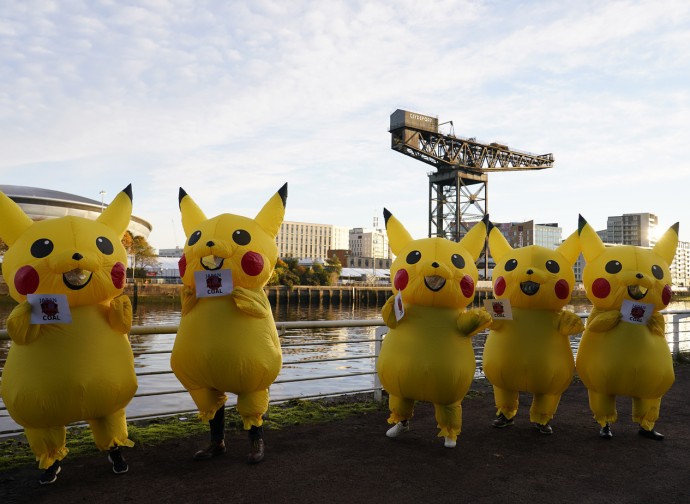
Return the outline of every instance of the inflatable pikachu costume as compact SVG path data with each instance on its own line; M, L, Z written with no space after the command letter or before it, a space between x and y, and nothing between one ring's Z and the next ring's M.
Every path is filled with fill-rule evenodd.
M89 423L96 446L101 450L108 450L115 473L127 472L128 467L118 447L134 445L128 438L125 411L137 388L133 357L128 337L132 319L131 303L124 293L127 256L121 240L130 221L132 206L131 184L117 196L95 221L80 217L70 216L33 222L12 200L0 192L0 236L9 246L3 260L3 274L13 299L19 303L7 318L7 329L12 342L2 376L1 391L3 400L12 418L23 427L31 448L44 472L40 480L42 484L54 482L60 469L60 462L67 454L65 425L84 420ZM26 296L38 295L38 303L33 309ZM69 321L71 315L71 323L45 323L41 321ZM60 299L66 303L61 310Z
M665 325L663 317L659 312L669 304L672 295L669 265L673 260L678 242L678 222L665 232L652 249L626 245L606 247L591 226L580 215L578 230L586 265L583 271L583 280L587 296L594 308L588 318L576 358L576 371L588 390L590 408L601 427L600 436L609 440L612 436L610 424L617 420L616 395L632 396L632 417L640 426L639 435L660 441L664 436L653 429L659 414L661 399L675 380L672 358L665 336ZM651 313L649 320L643 324L646 311ZM625 305L631 308L624 317Z
M397 256L391 267L394 295L388 299L382 310L383 320L390 329L383 342L377 366L377 371L383 387L389 394L389 406L391 413L387 423L396 424L387 431L388 437L395 437L409 429L408 420L412 417L415 401L428 401L434 404L440 437L445 437L445 447L454 447L462 426L462 401L472 382L476 366L471 337L491 324L491 316L483 309L464 310L474 298L478 273L475 264L484 247L486 235L486 222L478 222L459 243L438 237L414 240L403 226L389 211L384 209L386 228L392 251Z
M225 453L224 434L224 405L227 399L225 392L237 393L237 409L250 436L249 464L259 462L264 456L262 416L267 410L269 398L268 388L278 375L282 365L282 352L270 305L263 288L271 276L278 256L276 240L284 215L287 192L286 183L265 205L254 219L225 213L208 219L188 194L180 188L179 201L183 227L188 239L179 266L182 282L182 315L171 357L172 370L188 391L198 408L200 419L209 421L211 432L211 445L195 454L195 460L207 459ZM232 286L224 295L204 297L210 291L221 291L231 277ZM201 276L207 279L205 283L197 281Z
M555 413L562 394L571 383L574 373L574 359L568 336L582 332L584 325L577 315L563 309L570 299L575 280L572 267L580 254L578 236L575 232L555 250L535 245L513 249L498 228L490 224L489 247L496 264L493 273L493 290L496 299L509 301L513 320L494 319L484 348L483 363L485 375L493 385L497 416L493 423L496 428L513 425L517 410L520 390L534 395L529 418L543 434L552 434L552 428L549 423Z

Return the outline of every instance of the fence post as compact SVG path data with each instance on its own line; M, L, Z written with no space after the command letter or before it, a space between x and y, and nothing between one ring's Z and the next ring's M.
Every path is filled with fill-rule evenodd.
M388 326L378 326L375 331L374 372L374 400L382 404L383 400L382 387L377 371L377 365L382 343L384 337L388 330Z

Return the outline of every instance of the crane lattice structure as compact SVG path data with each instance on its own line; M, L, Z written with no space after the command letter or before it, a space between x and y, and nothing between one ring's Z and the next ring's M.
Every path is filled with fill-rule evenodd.
M485 144L477 142L475 138L455 137L452 121L448 122L451 128L450 134L439 133L438 118L398 109L390 116L391 148L397 151L435 167L437 171L429 172L429 237L434 236L444 237L458 242L471 227L488 213L488 172L499 172L543 169L553 167L554 160L552 154L537 155L512 149L501 143L496 142Z

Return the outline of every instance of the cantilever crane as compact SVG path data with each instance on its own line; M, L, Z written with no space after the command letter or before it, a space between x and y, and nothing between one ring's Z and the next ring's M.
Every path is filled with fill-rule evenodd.
M554 160L552 154L536 155L511 149L500 143L481 144L473 138L456 137L453 133L447 135L439 132L438 118L398 109L390 117L391 148L435 167L437 171L429 173L429 236L437 236L459 241L470 228L488 212L488 200L487 189L489 172L532 170L553 167Z

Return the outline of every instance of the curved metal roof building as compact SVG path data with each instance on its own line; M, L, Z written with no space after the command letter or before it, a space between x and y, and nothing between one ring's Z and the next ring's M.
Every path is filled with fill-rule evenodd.
M24 212L33 220L61 217L71 215L95 220L102 211L102 202L64 192L48 189L11 185L0 185L0 190L21 207ZM143 219L132 215L128 229L134 236L148 237L152 229L152 225Z

